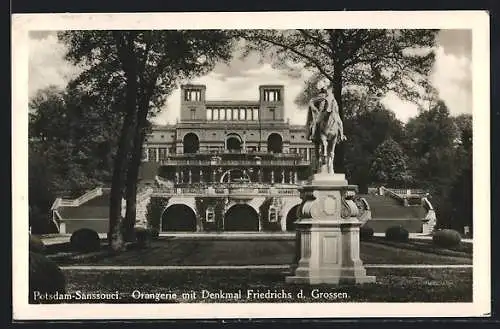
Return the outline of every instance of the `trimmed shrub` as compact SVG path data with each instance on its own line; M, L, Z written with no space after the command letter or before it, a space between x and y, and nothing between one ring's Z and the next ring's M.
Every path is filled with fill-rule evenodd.
M35 252L29 251L29 299L30 303L36 303L41 301L34 297L41 295L60 293L65 293L65 278L61 270L56 264L45 257L45 256Z
M444 248L450 248L455 247L459 245L461 241L461 236L459 232L451 229L445 229L434 232L433 235L432 240L435 245Z
M155 228L149 228L149 230L151 234L151 238L154 239L158 239L159 237L159 230Z
M41 254L44 254L46 250L46 247L43 242L39 237L32 235L30 235L29 240L29 251Z
M73 233L70 239L70 243L71 247L74 251L83 252L89 252L98 251L100 248L100 239L97 232L93 230L87 228L83 228L78 230Z
M364 241L369 240L373 237L374 233L374 229L368 226L363 226L361 227L360 228L360 240Z
M135 227L135 234L137 245L138 247L143 248L148 246L150 242L152 236L151 231L143 227Z
M401 226L392 226L387 229L385 233L385 239L391 241L405 242L408 241L409 236L409 232L404 228Z

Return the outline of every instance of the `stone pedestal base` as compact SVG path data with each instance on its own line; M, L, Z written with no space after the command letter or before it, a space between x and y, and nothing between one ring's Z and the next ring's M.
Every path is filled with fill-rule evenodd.
M298 262L293 276L286 277L286 283L311 284L332 284L351 283L358 284L375 282L375 276L366 276L366 271L360 258L360 248L359 229L362 223L356 217L359 211L352 198L354 193L347 193L350 191L354 192L356 186L348 185L342 175L331 175L328 180L324 180L320 183L314 178L321 178L321 174L313 178L309 185L304 186L301 190L301 195L303 202L301 210L301 219L296 222L297 230L297 257Z

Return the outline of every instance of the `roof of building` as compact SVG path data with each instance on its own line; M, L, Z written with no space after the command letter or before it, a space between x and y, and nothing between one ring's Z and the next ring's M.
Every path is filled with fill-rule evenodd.
M401 200L388 196L384 196L369 194L365 195L358 195L367 201L369 205L371 210L372 218L385 218L392 219L396 218L407 219L422 219L426 217L427 212L426 208L422 205L416 205L404 206Z

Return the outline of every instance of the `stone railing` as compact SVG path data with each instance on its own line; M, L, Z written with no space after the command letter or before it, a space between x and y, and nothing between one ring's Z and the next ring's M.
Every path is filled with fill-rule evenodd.
M56 209L60 207L77 207L86 202L98 196L102 195L102 188L98 187L84 194L78 198L74 199L68 199L56 198L51 208L52 210Z
M298 190L294 188L276 188L270 187L266 188L249 186L243 186L239 187L235 186L228 186L224 187L154 187L152 194L157 196L164 195L189 195L193 196L216 195L224 196L235 195L276 195L297 196L300 194Z
M422 196L426 194L426 193L424 190L420 189L401 189L389 188L381 187L387 191L389 191L396 194L400 196Z
M169 159L165 160L159 161L161 165L176 166L188 166L192 165L205 166L215 166L213 165L222 166L234 165L239 166L286 166L309 165L310 161L303 160L297 159L288 159L266 160L225 160L215 161L208 159Z

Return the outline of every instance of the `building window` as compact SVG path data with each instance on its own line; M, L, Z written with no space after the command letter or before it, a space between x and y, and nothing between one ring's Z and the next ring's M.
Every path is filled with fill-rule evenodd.
M159 161L163 161L167 160L167 148L159 148Z
M277 89L275 90L265 90L264 93L264 101L271 102L279 102L281 98L280 91L281 90Z
M225 109L226 115L226 120L228 120L228 121L232 120L232 113L231 109Z
M151 161L156 161L156 149L154 148L149 148L148 151L148 160Z
M238 120L238 109L232 109L232 120Z
M219 109L219 119L222 120L226 120L226 113L225 109Z
M219 120L219 111L218 109L214 109L213 112L213 120Z
M254 109L253 110L253 117L252 115L253 120L258 120L259 118L259 110L260 109L256 108Z
M215 222L215 213L214 208L213 206L209 206L206 211L206 221L207 223L211 223Z
M207 108L207 120L211 121L212 119L213 121L213 111L210 107L208 110Z
M252 120L252 109L246 109L246 120Z
M241 120L245 120L246 118L246 110L244 109L240 109L239 114L239 119Z
M271 108L269 109L272 115L272 120L276 120L276 112L274 108Z
M191 120L195 120L196 118L196 109L191 109L190 112L191 112L190 116Z
M201 101L201 92L200 90L196 90L188 89L184 91L184 100L187 101Z
M302 159L305 160L307 159L307 149L305 148L300 148L300 154Z
M295 148L291 148L289 149L290 153L297 153L297 149Z
M278 222L278 212L275 206L273 205L272 204L269 208L269 210L268 219L270 223L274 223Z

